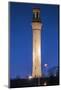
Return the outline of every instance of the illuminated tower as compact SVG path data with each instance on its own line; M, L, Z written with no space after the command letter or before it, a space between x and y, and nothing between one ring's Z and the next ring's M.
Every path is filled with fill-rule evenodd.
M42 24L40 18L40 9L36 8L34 8L33 11L33 17L32 24L33 38L33 60L32 73L32 77L34 78L37 77L35 78L40 77L42 76L41 63L41 30Z

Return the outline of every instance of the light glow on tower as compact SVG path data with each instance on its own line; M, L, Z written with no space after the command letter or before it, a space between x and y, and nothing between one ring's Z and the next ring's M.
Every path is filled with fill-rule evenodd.
M41 56L40 49L40 47L38 47L38 55Z

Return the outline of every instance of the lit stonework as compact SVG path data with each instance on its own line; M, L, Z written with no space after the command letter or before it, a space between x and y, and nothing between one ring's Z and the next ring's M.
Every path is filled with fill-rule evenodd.
M32 76L33 78L37 77L41 77L42 76L41 63L41 30L42 24L40 20L40 10L38 9L33 9L33 18L32 23L33 37L33 63L32 72Z

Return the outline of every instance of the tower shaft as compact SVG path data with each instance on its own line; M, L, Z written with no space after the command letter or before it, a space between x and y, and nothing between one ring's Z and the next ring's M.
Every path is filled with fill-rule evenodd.
M35 18L34 16L34 21L32 23L33 37L33 62L32 73L32 77L35 77L33 78L37 77L41 77L42 76L41 63L41 29L42 25L39 19L39 11L37 10L38 11L34 10ZM37 17L37 15L38 15L38 16Z

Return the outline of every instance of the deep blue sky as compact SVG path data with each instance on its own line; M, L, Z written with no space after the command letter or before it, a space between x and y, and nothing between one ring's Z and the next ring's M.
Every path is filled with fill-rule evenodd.
M35 8L40 8L40 17L42 21L43 26L42 29L42 66L43 70L42 68L43 73L47 74L46 73L44 65L46 62L48 65L47 70L48 70L53 67L56 66L58 66L58 26L59 28L58 21L58 5L49 5L33 4L17 3L15 3L11 2L9 8L10 6L10 18L9 16L10 20L10 78L16 78L18 76L23 78L29 75L31 75L32 71L32 25L31 27L32 23L32 9Z

